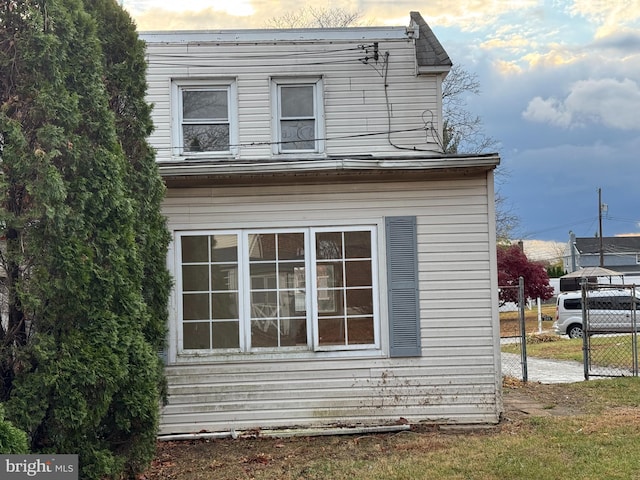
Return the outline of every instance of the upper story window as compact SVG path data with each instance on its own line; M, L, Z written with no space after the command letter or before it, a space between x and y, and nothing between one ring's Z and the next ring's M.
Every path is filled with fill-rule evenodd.
M222 81L174 80L172 91L172 105L174 110L173 141L173 149L174 155L185 156L200 156L209 154L235 154L236 123L235 88L235 82L230 80Z
M301 79L297 78L280 78L273 79L272 90L275 111L274 140L274 153L321 153L324 149L324 118L322 88L322 80L318 78Z

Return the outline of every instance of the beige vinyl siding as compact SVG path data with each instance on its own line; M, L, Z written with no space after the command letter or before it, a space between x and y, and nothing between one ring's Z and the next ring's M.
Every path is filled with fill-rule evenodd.
M345 185L309 185L238 188L169 189L163 208L171 231L252 228L266 228L378 224L380 298L382 347L379 351L275 353L268 355L236 354L228 356L176 356L176 312L172 312L168 373L169 402L162 412L161 434L206 430L221 431L271 427L393 422L402 417L412 422L427 421L450 423L497 423L500 409L497 331L492 285L493 246L489 232L493 205L485 173L456 180L437 180L426 182L368 183ZM384 216L409 215L417 216L422 356L417 358L388 358L388 337L384 235Z
M148 69L148 101L153 104L155 129L150 139L157 150L157 160L163 162L181 159L171 154L171 130L170 88L172 79L201 79L234 78L237 82L239 142L242 146L237 153L240 160L272 157L272 106L270 78L283 76L323 77L326 144L324 155L400 155L411 152L399 150L390 145L386 134L391 120L391 130L421 129L428 121L440 133L442 120L438 117L438 80L436 76L415 76L415 46L408 40L379 41L380 61L367 66L359 60L366 55L360 50L335 53L337 49L350 48L366 42L318 42L313 44L289 42L262 44L185 44L147 43ZM399 146L438 152L437 135L432 132L427 136L424 130L393 133L392 142ZM390 53L386 80L388 85L385 97L385 78L382 60L386 51ZM372 133L381 135L347 138ZM347 62L331 63L343 59Z

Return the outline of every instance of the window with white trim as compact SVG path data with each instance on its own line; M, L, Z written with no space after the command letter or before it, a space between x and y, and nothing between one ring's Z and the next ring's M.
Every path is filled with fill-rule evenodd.
M235 82L230 80L220 81L184 80L174 80L172 90L172 105L174 112L173 139L174 155L185 156L200 156L210 154L230 154L235 152L236 136L237 128L235 98Z
M307 79L279 78L272 81L272 95L274 99L274 115L275 119L274 132L274 153L299 153L303 152L318 153L324 151L324 118L322 88L322 80L318 78Z
M379 345L380 332L377 296L376 226L343 228L314 228L261 231L243 230L237 231L181 232L177 236L180 270L177 280L180 318L179 333L179 350L184 353L268 352L377 349Z

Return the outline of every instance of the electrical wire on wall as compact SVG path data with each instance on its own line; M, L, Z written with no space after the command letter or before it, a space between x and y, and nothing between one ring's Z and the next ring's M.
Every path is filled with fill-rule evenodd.
M406 129L398 129L393 131L367 132L369 133L345 135L317 138L311 138L307 141L323 141L342 140L360 138L379 136L388 136L391 134L412 132L421 131L426 131L428 127L424 126ZM298 143L300 140L289 140L285 141L264 141L229 144L229 148L246 148L289 144ZM174 150L173 154L184 154L185 146L178 146L176 147L158 148L155 150L159 151Z
M429 152L432 150L426 149L420 149L415 146L411 147L401 146L394 143L391 135L392 129L392 107L389 96L388 70L389 64L389 52L385 52L384 67L384 78L383 76L385 97L387 116L387 122L389 134L388 135L388 143L393 147L400 150L417 151L423 152L427 151ZM430 123L425 122L425 131L433 133L435 141L443 151L443 144L438 133L433 124L433 112L429 110L425 110L422 114L422 118L424 122L425 114L429 113L432 117ZM428 136L426 140L428 144L429 142Z

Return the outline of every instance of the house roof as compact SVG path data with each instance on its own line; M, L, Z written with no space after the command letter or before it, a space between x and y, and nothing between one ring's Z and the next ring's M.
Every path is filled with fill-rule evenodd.
M601 267L588 267L566 274L560 278L572 278L595 277L604 277L623 276L624 274L620 272Z
M631 254L640 253L640 236L636 237L603 237L602 240L603 253ZM600 239L597 237L588 237L584 238L575 238L575 244L577 251L581 254L599 254L600 250Z
M449 70L452 65L452 62L447 53L433 32L419 12L410 12L411 23L418 28L418 35L415 40L416 50L416 58L419 71Z
M316 28L281 29L204 30L196 31L152 31L140 33L140 38L149 43L170 43L174 44L195 43L223 43L227 42L237 44L241 43L280 42L327 42L343 40L365 41L370 40L405 40L413 37L415 41L416 58L418 73L439 72L448 71L453 63L434 33L419 12L410 12L411 24L409 28L396 26L374 27Z
M499 156L493 153L474 155L438 155L407 157L339 157L281 160L274 159L262 160L213 160L209 161L183 160L176 162L159 162L159 170L167 185L173 187L204 185L210 183L233 185L283 183L350 183L354 182L400 180L410 181L426 178L431 179L444 176L456 178L479 172L493 170L500 162Z

